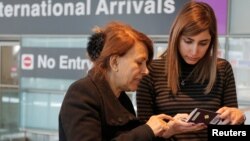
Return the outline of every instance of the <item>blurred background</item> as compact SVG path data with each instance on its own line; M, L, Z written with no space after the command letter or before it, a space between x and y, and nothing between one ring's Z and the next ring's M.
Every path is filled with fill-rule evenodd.
M177 12L187 0L132 0L130 1L118 0L26 0L0 0L0 141L58 141L58 115L62 101L69 85L74 81L86 75L87 71L91 68L92 64L89 60L86 51L86 47L89 35L92 34L91 29L95 26L102 26L112 20L119 20L132 25L139 30L145 33L153 39L155 53L153 58L157 58L167 47L168 36L170 27ZM250 0L201 0L210 4L215 10L218 22L220 47L218 56L226 59L232 64L236 81L238 101L241 109L244 110L247 117L246 124L250 124L250 18L247 13L250 13ZM128 93L134 105L136 110L135 93ZM113 9L109 6L113 4L117 5ZM142 7L135 7L141 2ZM117 6L126 4L126 7ZM149 9L147 5L153 5Z

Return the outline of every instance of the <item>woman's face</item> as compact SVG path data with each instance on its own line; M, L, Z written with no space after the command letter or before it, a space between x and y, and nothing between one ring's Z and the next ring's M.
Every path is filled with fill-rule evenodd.
M206 53L209 47L211 40L211 35L210 35L208 30L207 30L203 32L202 32L197 35L193 36L181 36L180 41L179 50L180 54L187 64L193 65L197 63Z
M119 71L115 72L116 83L119 90L120 89L122 91L134 91L136 90L138 86L140 81L144 75L148 74L148 70L147 67L146 62L148 58L148 51L144 44L137 42L125 55L117 58L117 64L118 70Z

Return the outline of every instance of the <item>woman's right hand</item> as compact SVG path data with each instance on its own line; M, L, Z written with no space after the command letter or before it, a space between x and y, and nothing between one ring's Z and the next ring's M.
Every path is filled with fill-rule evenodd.
M168 129L168 126L166 121L170 121L173 120L173 117L169 116L165 114L158 114L160 115L155 115L150 117L150 118L147 122L146 124L153 130L155 136L162 137L163 133Z

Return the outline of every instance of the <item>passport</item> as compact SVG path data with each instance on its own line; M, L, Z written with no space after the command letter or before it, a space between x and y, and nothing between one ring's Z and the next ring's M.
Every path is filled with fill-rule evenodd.
M219 114L215 112L208 110L199 108L195 108L189 115L186 121L188 122L199 123L203 123L207 125L223 125L223 122L221 118L220 120Z

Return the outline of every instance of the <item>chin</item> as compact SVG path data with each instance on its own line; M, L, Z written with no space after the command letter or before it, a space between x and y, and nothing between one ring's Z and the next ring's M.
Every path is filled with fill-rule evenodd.
M133 92L137 90L138 89L130 89L129 91Z
M138 87L136 86L137 87L132 87L131 86L130 91L136 91Z
M186 61L187 64L192 65L194 65L198 62L196 61Z

